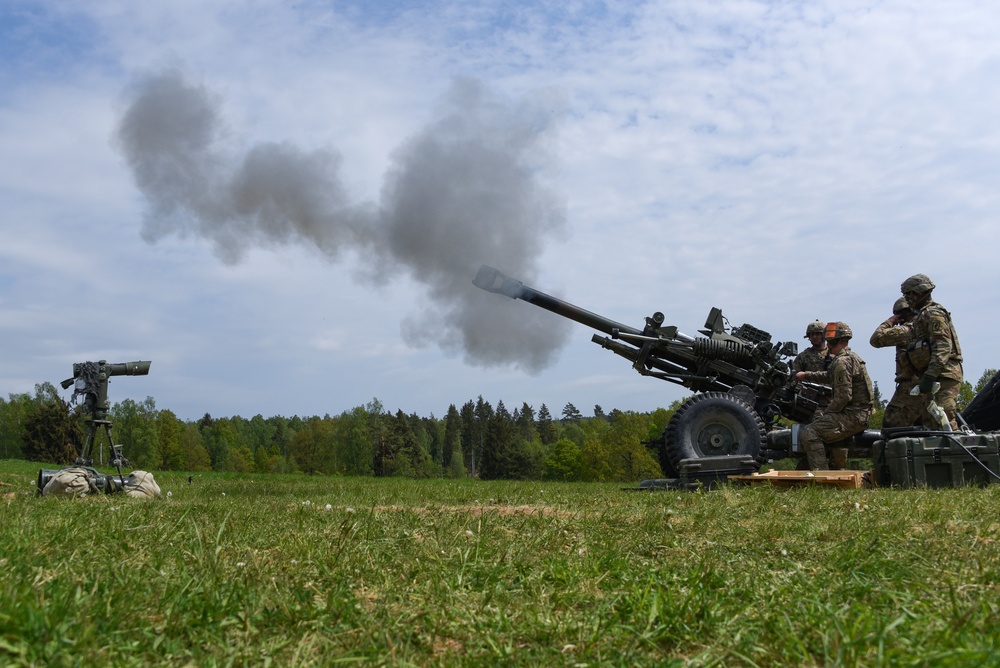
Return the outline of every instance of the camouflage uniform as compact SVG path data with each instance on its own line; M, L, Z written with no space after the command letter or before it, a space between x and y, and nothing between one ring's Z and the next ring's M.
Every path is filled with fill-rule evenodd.
M796 373L800 371L813 372L826 372L831 359L828 354L828 349L825 345L820 350L811 346L797 355L793 362L793 369ZM835 469L842 469L846 467L848 452L847 448L836 448L831 450L831 466ZM813 421L823 414L830 401L830 396L824 396L819 400L816 412L812 417ZM824 381L818 384L829 386L829 381Z
M957 397L964 378L962 363L963 358L957 335L949 312L936 302L929 301L919 309L911 325L914 339L907 347L907 357L915 372L914 377L918 382L922 375L932 376L941 384L934 400L945 412L953 429L957 429ZM935 428L938 422L926 411L930 398L930 394L920 394L924 427Z
M792 363L792 370L795 374L801 371L825 371L829 368L830 362L829 351L824 340L822 348L817 348L811 345L796 356ZM806 327L806 338L808 339L810 334L823 334L827 323L817 320ZM819 402L818 410L822 411L830 402L830 397L823 397ZM831 386L829 381L822 381L821 385Z
M920 396L911 396L910 392L919 379L907 355L907 347L914 339L912 324L893 324L891 318L880 324L870 338L870 344L876 348L895 346L896 356L895 381L895 392L886 407L883 419L883 428L893 428L920 425L925 409L926 399Z
M848 348L835 355L827 372L808 372L804 380L815 382L829 381L833 389L833 396L825 412L800 430L800 441L807 456L810 470L825 470L829 468L826 452L826 445L845 439L863 431L867 427L872 411L873 388L863 360Z
M818 372L827 371L830 359L828 355L828 350L825 346L818 350L811 346L798 354L793 363L793 371L797 373L801 371L811 372L815 371ZM829 397L822 397L819 401L817 415L825 409L829 401ZM822 382L823 385L829 386L829 382Z
M797 355L793 362L793 368L795 372L802 371L824 371L828 352L826 347L817 350L811 346Z

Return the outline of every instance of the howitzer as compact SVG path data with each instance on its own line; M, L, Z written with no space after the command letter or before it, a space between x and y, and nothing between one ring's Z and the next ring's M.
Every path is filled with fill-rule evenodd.
M593 336L591 341L630 361L638 373L681 385L695 392L676 412L656 445L664 471L675 471L682 460L698 457L750 454L759 461L776 456L789 456L798 444L795 438L775 442L781 453L769 451L767 434L782 417L797 422L809 422L821 402L830 396L829 387L808 383L794 383L790 361L797 353L797 342L772 343L770 333L747 324L728 330L721 310L713 307L699 336L684 335L675 325L666 325L662 311L645 318L643 328L634 328L596 314L529 287L491 267L482 266L472 283L487 291L519 299L602 332Z

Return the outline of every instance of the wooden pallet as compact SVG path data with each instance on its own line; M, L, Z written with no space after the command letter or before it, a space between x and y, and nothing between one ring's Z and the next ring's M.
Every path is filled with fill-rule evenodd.
M731 481L755 486L765 484L783 488L813 485L846 489L857 489L870 486L874 477L872 472L865 470L788 471L781 470L764 473L755 473L751 475L732 475L727 478Z

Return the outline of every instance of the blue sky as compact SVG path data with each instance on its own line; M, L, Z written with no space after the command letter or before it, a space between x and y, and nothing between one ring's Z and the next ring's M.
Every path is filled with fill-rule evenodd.
M747 321L781 340L802 340L805 324L817 318L846 320L858 334L854 346L886 393L892 388L892 354L869 348L866 337L888 314L903 278L922 271L938 284L934 297L954 314L971 382L999 364L990 335L995 328L1000 164L1000 30L1000 8L985 2L398 2L74 2L11 2L0 7L0 383L2 396L66 378L76 361L152 359L150 376L113 381L111 399L152 397L181 417L336 414L378 397L388 409L442 416L449 405L476 398L535 406L649 410L685 396L685 390L633 373L626 362L590 343L590 332L525 305L467 288L482 261L581 306L632 326L657 309L687 334L695 332L715 305L736 325ZM203 145L177 133L169 165L151 147L150 122L174 122L200 109L211 135ZM176 86L137 123L132 145L122 141L123 119L164 80ZM142 183L142 167L178 178Z

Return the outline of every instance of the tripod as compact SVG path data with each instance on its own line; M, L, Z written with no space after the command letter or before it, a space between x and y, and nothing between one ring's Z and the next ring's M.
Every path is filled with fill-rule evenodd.
M102 427L107 437L109 446L109 465L114 466L117 470L120 478L122 478L121 468L128 465L128 461L124 457L122 453L123 444L115 444L112 434L112 421L105 419L105 415L88 420L88 430L79 456L74 463L78 465L93 467L93 458L88 458L91 448L96 442L99 437L98 430Z

